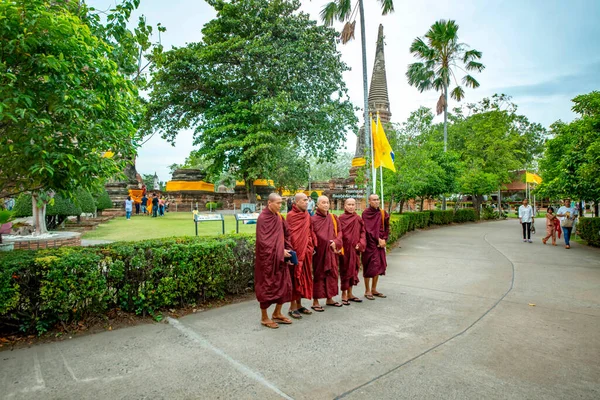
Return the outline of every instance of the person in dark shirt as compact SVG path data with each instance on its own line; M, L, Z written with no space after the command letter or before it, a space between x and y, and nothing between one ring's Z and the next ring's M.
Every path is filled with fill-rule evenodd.
M152 203L152 216L153 218L158 216L159 200L156 194L156 193L153 194Z

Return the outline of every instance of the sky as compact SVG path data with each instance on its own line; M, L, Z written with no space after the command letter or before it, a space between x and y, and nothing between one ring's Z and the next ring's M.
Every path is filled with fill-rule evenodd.
M374 60L378 26L383 23L385 39L385 55L392 122L399 123L404 122L411 112L422 106L434 108L439 94L431 91L422 93L408 85L405 74L408 65L415 61L409 50L411 42L418 36L423 36L434 22L441 19L454 19L459 26L459 40L483 53L482 62L487 68L475 76L481 85L479 89L467 89L464 103L477 102L496 93L510 94L520 113L548 128L555 120L571 121L575 116L571 109L571 99L577 95L600 89L600 0L497 0L492 2L476 0L443 0L395 1L395 12L382 17L377 0L364 0L365 8L368 75L370 80ZM166 49L202 40L201 28L217 15L214 10L202 0L141 0L141 4L134 17L144 14L149 24L160 23L168 29L160 38ZM162 182L170 180L169 165L183 162L193 147L192 132L181 131L173 148L156 134L139 149L136 165L139 174L157 174ZM343 60L352 68L344 76L352 102L359 107L363 105L362 70L359 22L357 22L355 40L345 45L338 44ZM317 21L325 0L303 0L301 9ZM113 6L116 0L87 0L90 5L103 10ZM354 153L356 139L355 132L348 132L345 148ZM449 108L461 105L450 99ZM336 24L334 28L341 30L343 24ZM442 116L437 116L435 122L441 121Z

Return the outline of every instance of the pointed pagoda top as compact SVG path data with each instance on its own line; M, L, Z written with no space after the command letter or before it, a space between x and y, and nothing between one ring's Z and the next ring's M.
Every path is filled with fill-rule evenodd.
M384 44L383 25L380 23L378 34L375 59L368 98L369 107L369 111L374 114L379 111L381 120L385 122L389 122L391 116L387 85L384 51Z

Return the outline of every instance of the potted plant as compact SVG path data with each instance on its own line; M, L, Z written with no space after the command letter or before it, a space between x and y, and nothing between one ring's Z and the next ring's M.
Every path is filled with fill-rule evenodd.
M7 234L11 232L12 228L12 222L8 222L12 219L12 212L8 211L0 211L0 251L12 251L14 248L14 243L3 243L2 238L2 234Z

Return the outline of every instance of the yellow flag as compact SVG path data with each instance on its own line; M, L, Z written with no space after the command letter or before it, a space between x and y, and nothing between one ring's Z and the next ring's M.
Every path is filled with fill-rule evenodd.
M394 153L385 134L383 127L379 118L377 118L377 123L376 127L373 120L371 118L373 132L375 132L373 135L374 164L375 168L380 166L396 172L394 164Z

